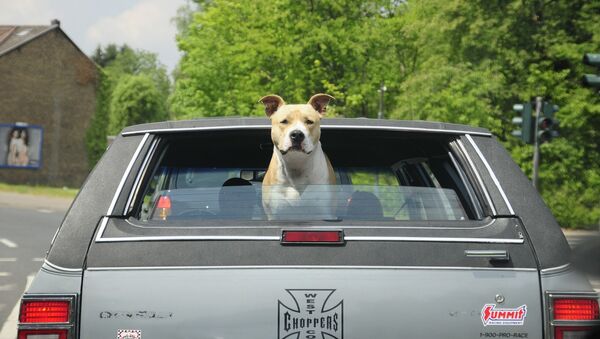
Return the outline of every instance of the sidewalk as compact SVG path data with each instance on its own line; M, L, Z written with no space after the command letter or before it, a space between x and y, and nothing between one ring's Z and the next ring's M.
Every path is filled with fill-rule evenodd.
M562 230L565 235L565 236L584 237L592 236L596 236L600 235L600 230L596 229L596 230L592 229L592 230L572 229L565 229L563 228Z
M72 199L68 198L26 194L2 191L0 191L0 206L5 207L11 207L42 210L65 211L71 206Z

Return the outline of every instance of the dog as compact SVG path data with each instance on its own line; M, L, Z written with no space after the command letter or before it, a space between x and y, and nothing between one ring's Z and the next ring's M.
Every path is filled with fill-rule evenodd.
M336 182L332 164L322 149L320 139L321 132L320 125L321 118L325 114L328 103L335 98L326 94L316 94L310 98L307 104L286 104L282 98L276 95L269 95L261 98L260 102L264 104L266 115L271 119L271 137L273 144L273 154L262 184L262 202L264 210L269 220L306 218L305 214L309 214L311 218L328 219L334 218L334 193L331 188Z

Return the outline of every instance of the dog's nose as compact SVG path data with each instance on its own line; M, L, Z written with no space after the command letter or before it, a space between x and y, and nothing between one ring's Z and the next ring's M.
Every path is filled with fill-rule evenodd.
M305 136L302 131L298 130L293 130L295 131L290 132L290 138L292 142L301 142L304 140Z

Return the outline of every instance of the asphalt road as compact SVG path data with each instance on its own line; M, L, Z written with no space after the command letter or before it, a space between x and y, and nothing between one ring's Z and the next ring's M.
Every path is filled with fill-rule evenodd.
M2 206L0 210L0 330L17 302L24 291L28 277L36 273L40 268L53 236L63 218L65 211L44 209L30 209Z

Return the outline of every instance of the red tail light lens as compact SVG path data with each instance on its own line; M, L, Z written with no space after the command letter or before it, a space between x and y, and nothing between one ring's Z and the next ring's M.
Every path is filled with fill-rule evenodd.
M343 235L342 231L285 231L285 229L282 233L282 243L286 244L301 243L312 243L319 244L317 243L332 244L339 244L343 243Z
M22 298L19 316L18 332L17 339L71 339L76 330L77 308L77 295L65 295L45 294L41 295L31 294L25 294Z
M571 299L563 298L558 298L554 299L553 312L554 312L553 317L556 320L572 320L577 321L596 320L600 319L598 300L594 299L579 299L575 298Z
M20 315L19 319L21 323L69 323L70 301L23 301L21 305Z
M18 335L18 339L68 339L68 330L48 330L20 330Z

